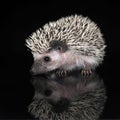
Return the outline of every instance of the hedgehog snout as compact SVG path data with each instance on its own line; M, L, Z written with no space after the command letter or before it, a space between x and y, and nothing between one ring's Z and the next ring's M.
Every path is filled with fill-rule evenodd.
M31 67L30 72L30 74L33 75L35 75L35 73L33 69Z
M35 75L39 74L39 64L34 62L30 70L31 75Z
M36 73L35 71L36 71L33 66L33 64L30 70L30 74L33 75L37 74Z
M48 70L47 69L47 65L50 60L51 59L47 56L46 56L42 59L44 60L38 60L34 61L34 62L30 70L30 73L33 75L41 74L47 72Z

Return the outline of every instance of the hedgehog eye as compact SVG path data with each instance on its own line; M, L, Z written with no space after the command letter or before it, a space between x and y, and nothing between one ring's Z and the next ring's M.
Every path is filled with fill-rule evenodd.
M49 56L45 56L44 59L45 62L49 62L51 60Z

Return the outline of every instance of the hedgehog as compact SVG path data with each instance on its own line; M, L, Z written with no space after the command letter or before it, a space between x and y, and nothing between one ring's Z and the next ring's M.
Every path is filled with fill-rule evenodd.
M41 28L40 28L30 35L26 40L26 46L30 49L32 54L34 58L34 62L31 68L31 73L34 74L39 74L46 73L53 70L64 71L71 71L75 69L82 70L80 71L84 74L91 74L93 70L102 63L105 55L105 50L106 46L105 41L99 27L98 27L96 23L91 20L90 18L82 16L83 15L73 15L69 16L63 17L56 21L50 22L46 24Z
M76 71L75 74L70 74L60 80L61 81L55 80L59 78L60 77L53 78L49 76L47 79L46 76L34 76L31 81L32 85L34 86L35 92L34 96L32 101L28 107L28 111L32 116L41 120L97 120L103 112L105 103L107 98L106 94L106 90L104 85L103 80L100 79L98 75L93 73L90 77L83 77L80 73L79 75L79 71Z

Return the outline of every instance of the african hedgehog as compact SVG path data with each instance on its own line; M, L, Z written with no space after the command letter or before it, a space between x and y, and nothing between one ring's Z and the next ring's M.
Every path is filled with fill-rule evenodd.
M49 78L51 77L46 78L46 76L34 76L32 80L32 83L35 89L35 94L33 98L33 100L30 104L28 108L28 110L35 118L39 118L41 120L97 120L100 116L103 110L106 99L106 94L104 85L102 80L97 75L93 73L92 75L88 77L83 77L80 73L79 75L79 71L77 71L73 74L68 75L60 80L59 81L57 77L53 79Z
M60 70L69 71L76 69L79 69L85 72L91 73L92 68L93 69L101 63L102 63L105 53L105 48L106 46L101 32L98 26L87 17L84 17L80 15L74 15L65 17L53 22L49 22L49 23L44 25L43 28L40 28L35 32L27 39L26 38L27 47L30 48L32 53L34 57L34 63L31 70L33 74L36 74L45 73L59 68Z

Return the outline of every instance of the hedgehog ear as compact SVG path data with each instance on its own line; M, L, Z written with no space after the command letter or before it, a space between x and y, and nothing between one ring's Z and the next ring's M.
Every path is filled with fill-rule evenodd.
M50 50L48 51L55 50L61 53L65 52L65 51L61 46L57 46L53 48L48 49Z
M57 46L56 49L57 50L60 52L64 52L64 50L61 46Z

